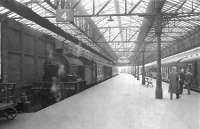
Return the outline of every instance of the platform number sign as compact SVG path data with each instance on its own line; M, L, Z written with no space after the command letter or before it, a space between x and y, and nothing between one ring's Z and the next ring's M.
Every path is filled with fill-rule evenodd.
M72 8L71 7L71 1L69 0L55 0L56 10L56 21L59 22L67 22L71 23L74 22L74 12Z

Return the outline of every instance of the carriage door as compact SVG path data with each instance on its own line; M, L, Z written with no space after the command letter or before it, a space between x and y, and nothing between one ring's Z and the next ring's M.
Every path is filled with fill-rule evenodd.
M197 78L196 76L197 82L197 88L200 89L200 61L197 61Z
M197 76L198 78L198 71L197 66L197 62L196 60L193 64L192 72L194 80L192 86L193 87L197 87L198 83Z

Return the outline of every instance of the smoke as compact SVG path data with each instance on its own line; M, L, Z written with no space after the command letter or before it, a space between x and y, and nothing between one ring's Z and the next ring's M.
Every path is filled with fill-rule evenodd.
M53 57L53 50L49 49L51 50L48 50L48 59L52 59Z
M59 77L65 74L65 69L63 64L59 64L58 73L58 75Z
M50 62L51 60L51 63L58 66L58 72L57 70L58 77L60 77L64 75L65 73L65 68L64 64L61 63L59 59L59 58L54 57L53 52L52 48L51 50L50 48L48 51L48 57L47 57Z

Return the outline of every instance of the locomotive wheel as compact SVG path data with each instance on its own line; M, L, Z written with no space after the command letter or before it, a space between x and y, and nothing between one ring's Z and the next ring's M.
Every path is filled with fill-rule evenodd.
M5 116L7 120L13 120L17 115L17 110L14 108L10 108L5 111Z

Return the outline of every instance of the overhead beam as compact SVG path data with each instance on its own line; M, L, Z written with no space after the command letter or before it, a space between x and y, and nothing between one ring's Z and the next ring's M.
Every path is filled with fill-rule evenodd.
M44 6L37 2L36 4L42 8L50 13L55 15L56 14L52 11L44 7Z
M96 14L97 17L103 10L111 1L112 0L108 0L104 5Z
M178 5L176 4L173 5L161 12L166 12L175 7L176 6Z
M135 31L135 33L126 41L130 41L138 32L139 31Z
M174 31L170 32L165 32L167 31L161 33L171 34L178 33L176 34L185 33L185 31L176 31L172 32ZM154 33L156 32L149 32L149 34Z
M97 28L101 29L107 29L108 28L113 29L124 28L122 29L129 28L139 28L141 26L111 26L105 27L107 26L104 26L100 27Z
M181 5L175 10L175 13L177 13L183 6L187 1L188 0L184 0L186 1L183 1Z
M121 32L122 34L122 30L120 30L117 34L111 41L113 41L118 37Z
M143 0L139 0L135 6L127 13L130 14L134 11L132 10L135 10Z
M73 15L76 17L100 17L115 16L134 16L145 17L152 16L156 16L156 14L154 13L135 13L127 14L121 13L118 13L114 14L104 14L94 15L90 14L82 15ZM175 16L179 17L183 16L181 17L186 16L184 17L193 16L199 16L200 14L200 12L182 12L178 13L161 13L162 15L167 16Z
M134 44L135 43L136 44L140 42L135 40L133 41L113 41L101 42L97 42L98 44L103 43L127 43ZM156 41L144 41L144 43L151 44L152 43L156 43ZM164 44L165 43L170 43L175 41L164 41L166 40L160 42Z
M30 4L42 2L43 1L37 0L31 0L29 1L24 3L25 5L29 5Z
M56 6L49 0L43 0L54 9L56 9Z
M122 27L118 26L111 26L105 27L101 26L103 27L97 27L100 29L109 29L107 28L113 29L124 28L122 29L129 28L136 28L137 29L141 27L139 26L131 26L127 25L129 26L120 26ZM184 26L178 25L180 26L168 26L164 28L179 28L192 27L190 26ZM200 20L199 19L199 21L200 21Z
M74 15L74 17L101 17L116 16L120 16L127 17L132 16L147 17L154 16L157 14L153 13L135 13L127 14L121 13L117 13L115 14L101 14L97 15L89 14L82 15L84 14L78 15ZM200 12L183 12L179 13L161 13L162 15L167 16L171 16L182 17L186 17L199 16L200 14ZM45 16L42 18L54 18L57 16ZM22 19L22 17L14 17L16 18L12 18L15 19Z
M73 9L74 9L80 4L81 0L80 0L76 3L75 4L72 8Z
M112 50L115 52L127 52L140 53L144 51L116 51ZM154 52L156 51L145 51L143 52L148 53Z
M34 12L29 8L16 1L12 0L1 0L0 3L3 6L14 12L23 17L29 20L34 22L39 25L57 34L63 37L68 40L69 40L75 44L79 44L80 42L79 40L55 25L46 19L41 17L41 16ZM113 61L111 59L103 55L90 47L85 44L82 44L82 47L100 56L109 61Z

